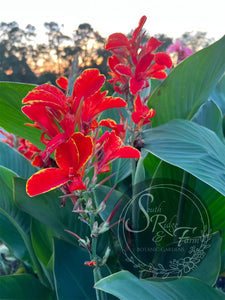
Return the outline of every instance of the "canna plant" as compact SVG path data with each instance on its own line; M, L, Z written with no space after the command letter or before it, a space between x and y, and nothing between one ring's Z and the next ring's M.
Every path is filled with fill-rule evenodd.
M170 56L156 50L163 43L152 37L143 45L145 16L142 16L130 39L121 33L109 35L105 48L113 53L108 60L112 84L115 92L112 96L104 89L105 77L96 69L87 69L74 79L74 73L69 78L61 77L57 81L58 88L50 84L36 85L0 82L0 125L6 132L6 139L0 143L0 238L23 264L20 273L0 277L0 298L5 299L116 299L164 299L193 298L200 299L207 296L218 299L225 299L224 293L215 287L216 280L225 272L225 229L224 225L225 205L225 151L223 121L225 94L225 38L187 58L170 71L172 64Z

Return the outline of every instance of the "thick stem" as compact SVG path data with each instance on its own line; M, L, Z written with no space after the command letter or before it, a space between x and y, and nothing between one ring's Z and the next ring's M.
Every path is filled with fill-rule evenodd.
M176 228L179 228L181 226L183 218L185 207L186 202L185 191L185 187L187 184L189 180L189 172L188 174L185 170L184 172L182 182L181 188L179 201L178 208L177 216L176 221ZM179 240L179 236L176 236L175 238L175 242L177 242Z

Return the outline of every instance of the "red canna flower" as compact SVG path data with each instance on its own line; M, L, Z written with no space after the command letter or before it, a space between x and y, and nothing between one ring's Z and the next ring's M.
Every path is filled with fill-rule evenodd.
M138 95L135 100L134 103L134 111L131 116L134 123L138 125L139 128L143 127L142 126L147 124L151 122L150 118L154 117L155 113L156 112L152 109L149 109L147 106L142 103L140 95Z
M147 18L144 15L140 20L138 26L133 33L131 39L129 39L121 33L117 33L110 35L105 48L113 53L113 56L109 57L108 64L111 70L109 73L113 78L109 81L114 85L115 90L120 93L128 94L129 92L133 95L135 95L143 89L149 86L148 80L151 78L165 79L166 75L165 68L172 68L172 62L169 56L165 53L153 53L162 43L155 38L151 37L145 45L141 45L144 35L142 29Z
M96 176L99 173L106 172L110 171L109 166L109 164L113 161L118 158L140 158L140 152L136 149L130 146L123 146L123 144L121 140L116 134L114 130L112 130L110 134L108 131L106 132L101 136L97 142L97 153L96 158L97 156L95 167L95 172Z
M114 120L110 119L103 119L105 120L101 120L99 123L100 126L104 126L114 130L116 135L120 137L123 142L125 139L126 134L127 124L123 125L125 124L117 124Z
M82 180L84 173L86 163L92 155L93 149L93 142L91 137L85 136L81 133L74 133L69 140L63 143L58 146L55 152L55 159L57 164L59 168L49 168L41 170L33 175L31 177L27 182L27 191L28 195L33 196L46 192L61 186L68 183L70 192L79 189L87 189Z

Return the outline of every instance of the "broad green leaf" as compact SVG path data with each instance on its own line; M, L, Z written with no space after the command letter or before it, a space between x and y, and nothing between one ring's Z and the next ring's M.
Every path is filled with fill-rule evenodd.
M41 149L43 149L43 145L40 141L41 132L37 129L29 126L24 125L24 123L32 123L32 121L22 113L21 109L22 105L22 100L26 95L30 91L36 86L32 85L19 83L0 82L0 127L4 128L8 132L12 133L16 135L24 138L28 140L35 145Z
M79 220L77 214L73 213L73 205L69 198L67 199L65 207L60 207L61 203L61 199L59 198L63 194L56 190L30 198L26 193L26 180L19 178L14 178L15 196L15 201L17 205L20 209L38 220L52 229L57 235L62 237L69 242L77 244L77 239L64 230L66 229L76 233L83 239L88 234L89 230L88 226Z
M0 240L4 242L4 243L11 251L15 257L19 259L24 261L28 261L29 257L27 249L23 239L22 238L18 231L9 220L6 216L1 213L0 214Z
M30 216L18 209L13 200L13 192L12 187L6 184L5 177L6 179L6 172L7 174L7 178L8 180L10 176L12 181L14 176L16 176L17 175L13 172L5 168L0 166L0 187L1 191L0 202L0 212L8 218L13 225L14 225L21 235L24 238L29 235L31 218Z
M24 178L28 178L37 171L37 168L36 168L32 166L30 161L28 160L21 154L13 148L6 144L2 142L0 142L0 165L12 170L14 172L19 176Z
M223 116L221 111L217 104L211 100L209 100L202 105L194 116L191 121L195 122L215 132L222 141L224 141L223 128Z
M73 246L62 240L58 239L54 239L54 273L56 290L58 299L62 300L71 299L83 299L81 300L90 299L95 299L95 291L93 287L94 283L93 278L93 270L90 268L84 265L84 261L89 261L90 259L88 252L79 248Z
M224 195L225 195L225 188L224 184L225 176L225 146L214 132L193 122L184 120L175 120L158 127L143 132L144 144L144 149L145 149L161 159L190 173L215 189Z
M138 296L138 298L144 300L148 300L150 299L155 300L194 299L225 299L225 295L221 292L209 286L200 280L189 277L185 277L168 281L157 282L155 281L140 280L132 274L127 271L122 271L102 279L95 284L95 288L99 289L112 294L122 300L136 300Z
M0 299L18 299L29 300L33 299L40 300L40 299L49 300L55 299L52 292L40 283L34 276L26 274L22 274L20 275L0 276Z
M55 236L54 232L47 226L41 222L33 218L32 220L31 229L31 233L32 243L36 254L40 261L46 266L48 265L49 261L51 258L53 251L53 236Z
M0 166L0 188L1 192L0 201L0 211L4 216L8 218L8 219L16 229L20 235L24 242L28 251L34 268L37 272L43 283L44 281L47 286L48 284L44 275L43 276L43 271L39 264L36 257L31 243L30 230L31 220L31 216L22 211L15 205L13 191L10 185L7 185L5 180L6 172L7 170L7 182L11 175L11 182L16 174L13 172L5 168Z
M112 167L111 171L112 175L114 172L115 174L111 179L111 184L112 186L120 182L130 175L132 171L132 163L131 159L118 158L112 163Z
M194 115L202 104L207 101L211 93L225 71L225 37L224 37L203 50L197 52L186 59L175 68L162 83L161 85L157 87L148 102L148 106L156 110L156 114L152 121L152 126L154 127L168 122L174 119L186 119L190 120Z

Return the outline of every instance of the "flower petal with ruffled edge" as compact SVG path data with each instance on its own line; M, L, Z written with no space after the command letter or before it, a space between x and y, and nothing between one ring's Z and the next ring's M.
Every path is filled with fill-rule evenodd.
M106 50L111 50L117 48L130 47L129 41L125 35L121 33L113 33L115 34L111 34L109 37L105 47Z
M23 104L31 104L29 105L36 104L41 104L44 106L50 107L60 111L65 114L68 110L67 101L65 94L58 88L49 84L44 84L35 88L27 94L27 95L22 101Z
M140 158L140 152L136 149L134 147L128 146L123 146L121 139L117 136L114 130L110 133L105 134L97 141L100 145L100 154L97 162L95 167L97 171L97 173L102 171L103 167L105 170L105 168L109 170L107 167L109 163L118 158Z
M32 197L49 191L59 187L67 182L68 182L69 178L67 174L62 170L58 168L47 168L49 169L45 169L41 170L30 177L27 182L26 187L27 194Z
M140 129L142 126L151 122L150 118L154 117L155 113L156 112L152 109L149 109L147 106L142 103L140 95L138 95L135 100L134 103L134 112L133 112L131 117L132 117L133 122L139 126Z
M61 132L59 128L54 120L54 118L51 112L47 110L45 106L38 104L34 104L32 105L27 105L23 107L22 108L22 112L28 117L36 123L34 126L41 130L51 138L52 138ZM26 124L29 125L31 124Z
M116 120L108 119L104 119L99 122L99 126L104 126L110 128L114 130L117 136L118 136L123 140L124 140L126 133L126 131L124 127L124 124L118 124L114 121Z
M85 101L84 102L82 109L82 118L81 116L82 122L86 122L86 126L88 126L92 121L95 118L102 112L108 109L115 108L126 107L127 105L126 101L119 97L106 96L106 92L102 93L99 91Z
M96 93L99 89L100 90L103 85L105 81L105 76L101 74L100 74L99 70L95 69L88 69L84 71L83 71L81 75L75 80L72 96L72 112L75 114L79 106L82 99L84 100Z

